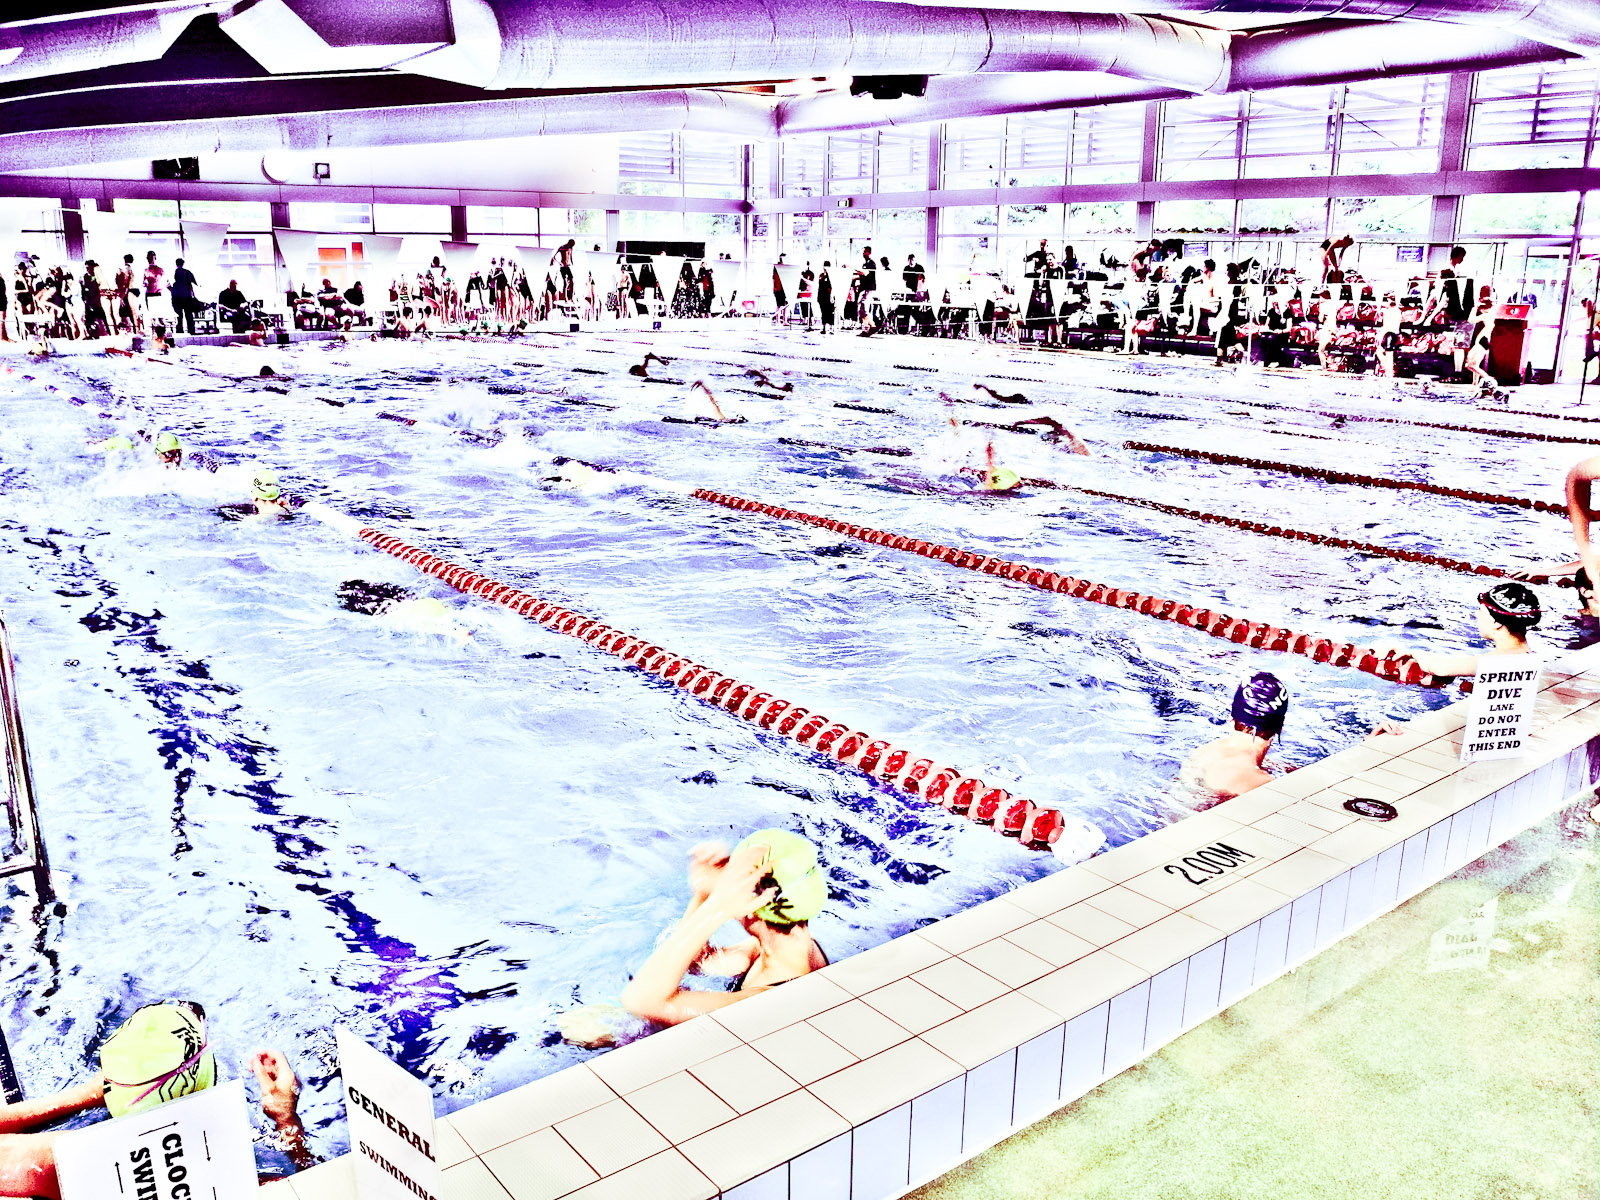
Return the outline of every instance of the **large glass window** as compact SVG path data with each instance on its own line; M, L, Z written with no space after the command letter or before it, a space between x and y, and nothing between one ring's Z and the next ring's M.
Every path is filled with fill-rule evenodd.
M683 184L680 168L679 135L666 131L649 131L624 134L619 140L618 190L622 195L681 196Z
M941 159L943 186L948 189L966 189L993 188L998 186L1001 165L1003 160L1005 122L1003 118L983 118L949 123L946 127Z
M1479 73L1469 133L1467 169L1480 170L1573 166L1582 165L1584 148L1594 116L1596 69L1592 63L1574 60Z
M1331 175L1338 114L1335 89L1326 86L1279 89L1251 94L1246 125L1244 176L1253 178L1315 176Z
M1139 180L1143 146L1144 106L1141 102L1078 110L1074 111L1069 179L1072 184L1130 182Z
M872 132L833 135L828 138L828 160L829 192L839 194L870 193L873 189L876 134Z
M504 235L530 237L538 235L540 214L538 209L530 207L500 207L468 206L466 214L469 239L474 239L481 235Z
M924 128L910 132L884 131L879 134L878 155L878 190L882 192L911 191L925 191L928 187L928 160L929 134Z
M823 195L825 190L826 154L826 137L820 135L786 139L782 144L782 169L783 195L790 197Z
M1033 113L1010 117L1006 124L1005 162L1003 174L1003 185L1016 187L1061 185L1066 182L1075 114L1070 110L1052 113Z
M1482 235L1507 234L1531 234L1571 236L1576 218L1577 193L1537 193L1533 194L1476 195L1463 198L1459 220L1460 237L1464 239Z
M682 135L682 156L683 194L687 196L726 199L743 199L744 143L735 140L710 134L692 132Z
M377 203L372 206L372 221L374 231L389 234L400 233L436 234L448 238L451 232L451 209L449 205L392 204Z
M1201 96L1186 100L1166 102L1163 107L1158 178L1165 180L1183 180L1233 178L1239 173L1242 98L1237 95L1219 96Z
M1439 149L1448 76L1437 75L1373 80L1344 86L1339 137L1338 174L1387 174L1433 172L1439 168Z
M373 215L371 206L363 204L323 203L303 203L295 202L290 204L290 228L300 230L366 232L373 231Z

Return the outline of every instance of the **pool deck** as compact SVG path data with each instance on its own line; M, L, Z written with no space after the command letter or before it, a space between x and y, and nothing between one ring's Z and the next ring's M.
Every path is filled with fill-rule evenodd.
M648 1195L652 1200L888 1200L928 1181L1065 1105L1591 789L1600 775L1600 646L1548 661L1527 758L1463 766L1458 759L1466 707L1459 703L1411 721L1398 736L1355 746L1224 804L788 984L451 1114L438 1123L445 1200L609 1200ZM348 1155L268 1188L274 1200L344 1200L356 1194ZM1384 824L1357 817L1342 807L1353 795L1389 801L1400 815ZM1215 846L1210 875L1180 861Z

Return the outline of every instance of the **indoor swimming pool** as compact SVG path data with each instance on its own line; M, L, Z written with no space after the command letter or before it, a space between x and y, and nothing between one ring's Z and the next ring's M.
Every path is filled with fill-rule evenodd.
M253 466L275 469L285 488L428 550L1087 821L1114 847L1188 815L1178 767L1223 726L1236 682L1255 669L1276 671L1294 695L1276 762L1303 766L1457 696L1264 649L688 496L698 486L925 539L1360 645L1470 646L1480 577L1277 538L1039 485L1005 497L969 489L989 436L1001 462L1025 477L1517 570L1563 559L1571 540L1563 518L1518 508L1355 486L1123 447L1132 440L1559 502L1561 476L1585 447L1356 419L1364 415L1564 435L1587 427L1495 413L1394 383L1247 374L919 342L829 338L723 322L657 333L539 334L514 343L324 342L271 351L191 347L167 362L72 356L0 374L0 544L25 717L62 906L37 926L22 902L4 910L4 967L13 1051L38 1092L91 1070L97 1042L139 1003L191 995L213 1014L212 1041L237 1060L259 1043L284 1048L307 1081L302 1111L320 1153L343 1148L331 1029L349 1027L431 1083L446 1112L591 1056L560 1040L559 1015L611 1002L683 905L685 851L771 825L799 830L821 846L833 896L814 931L835 961L1053 872L1063 863L708 707L581 644L447 588L313 518L225 520L217 506L247 500ZM448 604L451 619L417 630L341 607L338 589L352 579L399 586ZM89 443L166 429L226 466L172 471ZM1088 443L1087 459L1030 434L984 426L1054 416ZM1572 593L1544 587L1544 644L1575 644ZM740 424L707 425L697 379ZM644 380L627 373L649 348L672 359ZM1036 403L992 403L974 382ZM608 467L612 476L564 469L562 458Z

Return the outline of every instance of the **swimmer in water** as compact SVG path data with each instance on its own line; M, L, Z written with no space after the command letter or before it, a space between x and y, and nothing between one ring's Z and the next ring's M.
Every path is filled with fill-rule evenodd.
M207 1039L204 1008L190 1001L148 1005L133 1012L100 1046L98 1073L53 1095L0 1106L0 1196L57 1199L61 1196L54 1150L58 1134L46 1128L79 1115L104 1111L114 1118L133 1113L144 1114L168 1102L217 1086L220 1071ZM315 1165L297 1109L301 1085L286 1057L277 1050L259 1049L247 1061L260 1086L261 1110L277 1128L278 1140L296 1170Z
M657 355L653 353L647 353L643 363L628 367L628 373L633 376L641 378L650 378L648 374L648 366L652 361L665 366L671 365L672 359Z
M91 444L90 448L105 453L108 457L113 454L131 452L136 448L133 441L125 435L116 434L101 441Z
M986 393L998 402L1024 404L1030 403L1028 397L1020 392L1008 395L1003 395L988 385L980 384L973 384L974 389Z
M698 391L703 394L713 410L717 421L723 423L739 423L743 421L743 417L729 417L721 408L714 395L703 381L696 380L691 386L691 392Z
M1542 611L1537 595L1523 583L1509 582L1497 585L1480 595L1476 624L1479 634L1492 643L1494 649L1482 654L1408 650L1421 667L1432 675L1443 678L1462 678L1476 675L1484 658L1529 654L1528 632L1541 621Z
M1585 568L1579 567L1576 572L1574 578L1575 589L1579 600L1579 616L1595 618L1600 618L1600 610L1597 606L1595 588Z
M288 501L283 495L278 478L272 471L260 467L255 473L252 480L251 493L255 515L273 518L282 518L290 515Z
M1085 443L1070 429L1052 417L1035 417L1015 421L1011 427L1021 433L1021 426L1040 425L1047 427L1041 435L1043 441L1053 444L1064 440L1070 453L1090 457L1090 452Z
M760 386L770 390L788 393L794 391L794 384L788 380L782 383L776 383L765 373L758 368L749 368L744 373L745 377L749 378Z
M160 434L155 440L154 448L158 458L164 467L175 468L182 466L183 451L178 438L174 433L168 431Z
M337 592L340 607L350 612L377 617L401 631L443 636L463 640L472 635L454 619L453 610L444 601L431 597L420 597L405 587L395 584L362 580L348 580L340 585Z
M730 853L721 845L703 845L691 850L688 877L691 899L684 916L639 969L622 993L622 1006L639 1017L667 1025L677 1024L795 980L829 964L826 955L813 939L807 922L819 915L830 893L815 845L787 830L767 829L748 836ZM738 979L730 991L686 991L680 984L689 972ZM711 938L730 921L738 921L750 937L731 946L713 947Z
M1565 487L1569 519L1578 553L1577 558L1546 569L1517 571L1513 577L1524 580L1535 574L1568 575L1583 567L1590 579L1600 578L1600 550L1591 544L1590 523L1600 518L1600 506L1596 505L1592 492L1595 480L1600 477L1600 454L1578 462L1569 471L1565 479Z
M986 466L982 477L977 486L978 490L994 493L1008 493L1020 489L1022 482L1021 477L1015 472L1001 465L997 461L992 439L986 446Z
M1262 765L1274 739L1281 731L1286 717L1289 693L1280 680L1270 672L1258 672L1237 688L1231 707L1233 731L1197 749L1182 766L1179 780L1213 797L1196 807L1203 809L1236 797L1273 780L1274 776Z

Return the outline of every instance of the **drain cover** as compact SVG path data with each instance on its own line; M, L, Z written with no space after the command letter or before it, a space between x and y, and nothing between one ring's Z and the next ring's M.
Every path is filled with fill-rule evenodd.
M1390 821L1398 815L1398 810L1390 803L1371 798L1354 797L1344 802L1342 808L1359 816L1378 821Z

